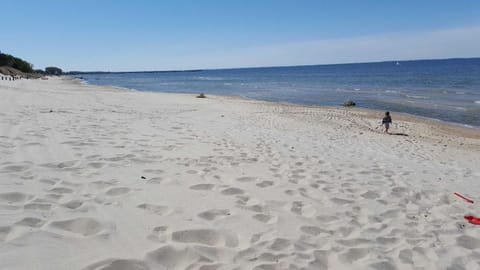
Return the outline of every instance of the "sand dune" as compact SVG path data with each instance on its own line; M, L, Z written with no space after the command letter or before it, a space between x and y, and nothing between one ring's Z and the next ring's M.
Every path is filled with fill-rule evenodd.
M304 107L217 96L199 99L192 95L148 93L85 85L66 78L52 78L46 81L22 80L0 83L0 269L139 269L199 269L480 269L480 227L467 223L462 217L467 214L480 215L477 205L480 192L480 132L393 113L393 132L409 136L384 135L379 124L382 113L360 109ZM459 192L473 199L475 203L469 204L452 193Z

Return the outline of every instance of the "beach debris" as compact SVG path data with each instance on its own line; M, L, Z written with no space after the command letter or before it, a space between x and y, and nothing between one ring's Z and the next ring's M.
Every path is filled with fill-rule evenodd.
M348 100L344 102L343 105L343 106L347 107L356 106L356 103L354 101Z
M480 225L480 217L470 216L464 216L465 220L466 220L470 223L476 225Z
M141 175L141 179L146 179L146 177L142 176Z
M205 93L201 93L196 97L199 98L205 98L207 97L203 94Z
M473 205L474 201L466 197L459 193L455 192L453 194L459 197L469 203L472 203Z

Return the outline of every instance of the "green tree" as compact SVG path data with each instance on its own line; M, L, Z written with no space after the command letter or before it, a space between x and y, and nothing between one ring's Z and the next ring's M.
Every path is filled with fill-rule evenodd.
M33 72L33 65L22 59L13 56L8 54L0 53L0 66L8 66L19 70L26 73L30 73Z
M63 72L60 68L56 67L46 67L45 69L45 73L49 75L62 75L63 73Z

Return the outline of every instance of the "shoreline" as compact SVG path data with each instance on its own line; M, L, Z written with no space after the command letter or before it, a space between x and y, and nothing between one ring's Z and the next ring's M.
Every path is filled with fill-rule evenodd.
M433 123L438 123L462 128L469 129L480 132L480 126L474 126L467 124L460 123L443 120L404 112L390 111L399 115L403 115L407 117L417 118L420 120L430 121ZM288 105L297 106L309 107L316 108L341 108L344 106L340 105L335 106L333 105L330 106L326 105L312 105L297 103L282 102L270 101L258 99L251 98L243 96L209 94L209 96L222 96L236 98L265 102ZM91 83L84 79L75 78L70 75L65 75L64 77L83 81L85 84L95 86L102 86L123 89L131 91L147 92L156 93L160 93L177 94L174 92L166 92L145 90L141 90L133 88L128 88L119 86L111 85L99 85ZM356 107L350 107L355 109L368 110L374 112L378 112L385 113L381 110L355 106ZM200 93L195 93L177 93L178 94L190 94L194 95Z
M169 269L173 270L194 269L341 269L447 269L455 267L475 268L480 247L480 229L464 220L464 215L480 215L475 204L467 203L452 193L458 193L476 202L480 199L480 167L480 134L401 115L393 115L396 125L391 130L408 136L384 135L380 126L378 112L354 108L308 107L213 95L200 99L191 94L127 91L105 86L85 85L77 81L55 77L48 80L19 80L9 84L0 82L0 138L0 251L0 268L16 270L27 269Z
M412 121L437 126L444 126L444 129L450 130L453 132L459 132L473 137L480 136L477 132L480 132L480 126L471 126L471 125L453 122L407 113L404 112L390 111L391 113L395 113L395 115L400 116L399 119L405 121ZM362 107L345 107L340 105L336 106L318 105L311 105L295 103L269 101L245 97L244 96L208 94L210 96L224 97L232 99L239 99L248 100L281 105L311 108L326 109L341 109L363 111L369 113L373 120L376 116L381 121L384 111L380 110ZM101 87L108 87L121 90L130 91L134 91L152 93L168 94L191 95L196 95L200 93L183 93L167 92L155 91L141 90L133 88L129 88L112 85L99 85L91 83L83 79L73 78L68 75L62 77L74 80L78 80L82 82L86 85Z

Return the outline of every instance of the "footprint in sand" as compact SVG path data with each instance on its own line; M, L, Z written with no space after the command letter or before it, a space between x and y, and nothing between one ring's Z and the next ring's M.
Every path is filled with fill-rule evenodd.
M289 256L286 254L276 254L268 252L264 252L258 256L258 260L260 261L271 262L277 262L284 258ZM277 268L277 266L276 264L274 269ZM268 269L270 268L265 268Z
M137 206L137 208L143 209L156 214L159 215L165 215L169 213L169 207L165 206L152 204L148 204L144 203Z
M259 265L258 265L253 268L252 270L267 270L284 269L282 268L278 268L278 264L277 263L271 264L264 263Z
M60 181L60 179L56 179L57 178L53 179L40 179L39 182L49 185L53 186L54 185L59 181Z
M117 196L125 194L131 191L129 190L131 189L124 187L117 187L109 189L106 193L106 195L111 196Z
M197 190L211 190L213 189L215 185L213 184L199 184L191 186L190 185L190 189Z
M316 217L317 220L323 223L330 223L338 220L339 218L339 217L331 215L320 215Z
M393 188L392 187L391 194L392 196L403 197L407 195L410 191L409 189L405 187L398 186Z
M287 239L281 238L275 238L272 243L269 247L272 250L276 251L280 251L285 249L291 246L291 241Z
M67 161L56 164L56 167L59 168L63 169L65 168L69 168L73 167L79 163L80 162L73 160L75 161Z
M387 210L379 215L380 217L384 219L389 218L397 218L401 212L403 210L399 209L389 209L391 210Z
M42 226L47 222L44 220L32 217L27 217L15 223L15 225L28 226L26 227L37 228Z
M10 232L11 230L11 226L0 226L0 241L5 241L5 240Z
M10 204L15 203L22 203L29 200L33 198L33 196L28 194L17 192L7 192L3 193L0 193L0 202L5 202Z
M154 177L147 180L148 185L149 184L160 184L165 180L161 177Z
M64 196L60 194L48 193L50 194L46 194L44 197L45 200L51 202L56 202L62 198Z
M155 174L162 174L166 171L159 169L146 169L144 170L143 171L143 172Z
M65 207L73 210L78 208L83 205L83 202L79 200L72 200L62 205Z
M346 199L338 198L332 198L331 200L334 204L341 205L350 204L355 203L353 202L355 201Z
M28 203L30 204L25 204L24 207L25 210L32 210L45 211L49 211L51 209L52 205L47 203Z
M293 190L285 190L284 193L290 196L295 196L297 193L297 191Z
M371 200L379 198L381 196L376 192L372 191L368 191L360 195L362 197L366 199L371 199Z
M351 248L346 251L346 252L341 254L338 256L341 262L352 263L365 257L366 256L367 256L371 249L367 248Z
M269 224L273 224L277 222L278 221L278 217L270 215L264 214L255 214L252 218L263 223Z
M147 236L148 239L153 241L163 243L167 241L167 235L166 233L168 229L168 226L157 226L152 230L151 234Z
M78 183L69 182L64 180L59 184L61 185L74 188L78 188L82 186L82 184Z
M244 190L243 190L239 188L232 187L222 190L221 194L226 195L237 195L244 194Z
M312 205L304 202L302 201L293 201L292 204L291 209L290 209L292 213L306 217L312 217L315 215L316 211Z
M256 180L258 178L254 177L240 177L235 179L238 181L241 182L252 182Z
M272 181L263 181L261 182L256 184L256 186L263 188L268 187L273 185L275 183Z
M369 244L373 241L366 239L360 238L357 238L353 239L344 239L336 240L336 242L344 246L350 247L354 247L360 245Z
M268 200L264 203L266 203L266 207L267 207L272 210L276 210L281 211L286 210L285 207L288 203L287 201L277 200Z
M402 263L413 265L414 263L413 258L413 254L412 250L408 249L404 249L400 251L398 257Z
M330 236L334 232L323 229L322 229L316 226L302 226L301 228L300 226L300 231L306 234L313 236L317 236L323 233L324 234L329 234Z
M456 241L458 245L467 249L473 250L474 249L480 248L480 239L470 236L466 235L462 235L456 239Z
M267 211L263 202L259 201L258 199L247 196L242 196L241 195L237 196L238 200L236 201L237 207L238 207L242 209L246 209L254 212L261 213Z
M106 163L100 162L90 162L92 163L88 163L87 166L92 168L99 169L106 166Z
M230 216L231 214L229 209L212 209L207 211L206 211L199 214L198 215L200 218L205 219L211 221L211 220L215 220L222 217Z
M73 193L73 190L69 188L63 187L56 187L49 190L54 193L65 194Z
M30 168L30 165L22 165L18 164L20 165L10 165L2 167L2 170L0 172L4 173L19 172L24 171Z
M210 229L188 229L190 230L178 231L172 233L172 240L176 242L189 243L194 243L201 244L209 246L217 246L236 247L238 244L238 237L232 232L226 231L222 231Z
M398 269L392 262L388 261L382 261L380 262L368 265L374 269L379 270L394 270Z
M96 220L92 218L82 217L84 218L78 218L60 221L56 221L49 223L49 227L57 230L69 232L81 236L90 236L98 234L104 230L105 228L101 223Z
M139 260L115 259L106 259L108 260L101 261L90 265L82 269L83 270L148 270L150 269L148 265L144 262Z
M181 248L168 245L160 248L151 252L147 253L145 257L147 262L151 265L155 265L162 266L153 269L188 269L188 267L194 264L202 261L205 262L210 261L209 259L201 255L192 248L191 247L187 247Z
M399 242L399 239L394 237L377 237L375 242L381 245L387 246L391 246Z
M90 187L94 189L102 189L108 187L110 187L117 184L119 182L115 180L105 181L101 181L101 180L99 181L95 181L88 184L89 186Z

